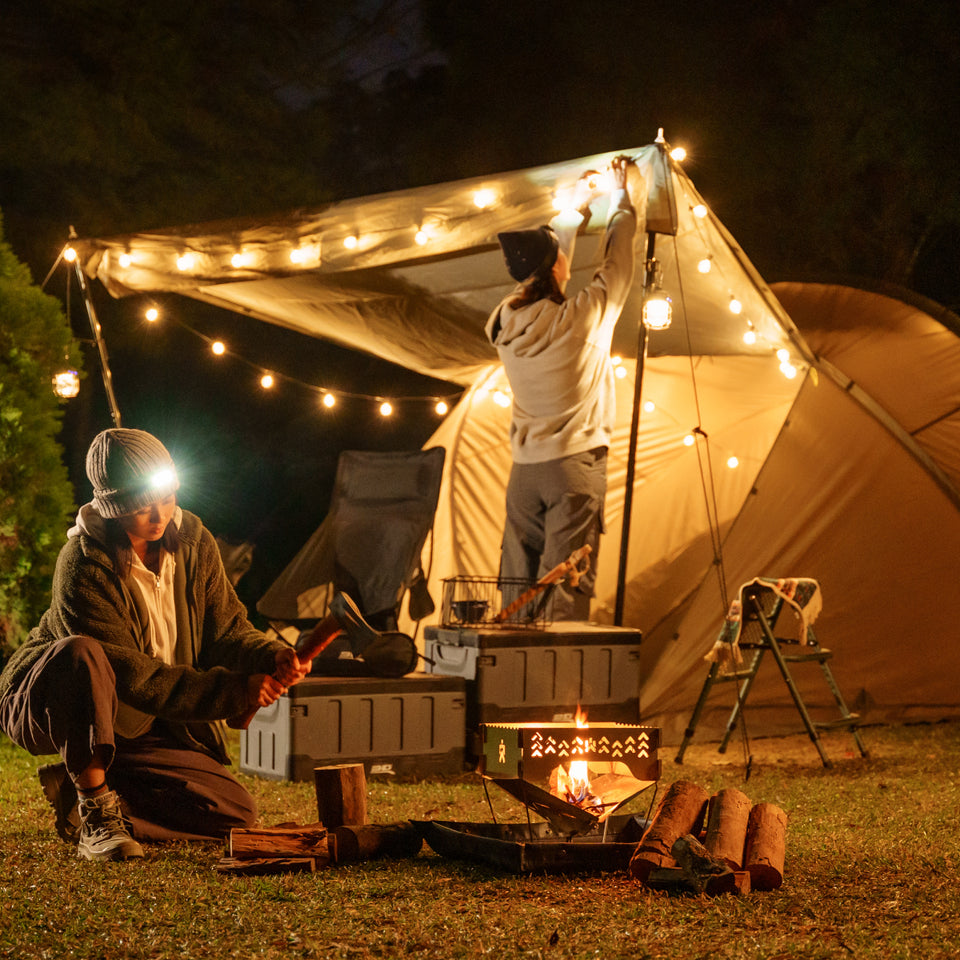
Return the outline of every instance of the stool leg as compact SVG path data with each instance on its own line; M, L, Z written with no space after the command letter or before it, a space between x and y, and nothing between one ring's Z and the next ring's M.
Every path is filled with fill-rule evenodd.
M725 753L748 695L758 671L765 650L761 647L755 653L743 682L739 687L737 700L729 717L723 738L718 749L719 754Z
M711 666L685 732L675 760L676 764L681 764L686 749L692 739L700 718L710 690L719 671L720 663L714 662Z

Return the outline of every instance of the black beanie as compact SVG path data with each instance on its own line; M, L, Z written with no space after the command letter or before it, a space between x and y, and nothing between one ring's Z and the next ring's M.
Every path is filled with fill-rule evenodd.
M534 230L529 230L499 233L498 238L505 260L508 271L515 281L521 282L534 274L544 275L550 271L556 261L559 249L559 241L555 232L550 226L542 226Z
M134 429L114 428L103 431L94 438L86 455L86 473L93 487L93 506L103 518L115 518L131 514L159 500L164 499L179 488L179 482L172 458L162 443L149 432Z

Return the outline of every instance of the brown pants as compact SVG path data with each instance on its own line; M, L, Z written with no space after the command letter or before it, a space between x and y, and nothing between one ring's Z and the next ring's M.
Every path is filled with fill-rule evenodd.
M216 759L203 752L182 746L158 720L146 734L129 740L116 735L113 726L117 708L116 678L101 645L90 637L74 636L50 645L21 683L0 701L0 730L33 755L60 753L68 772L75 777L93 761L95 749L107 758L107 784L120 794L122 806L136 838L149 840L222 838L234 827L249 827L258 817L255 800Z

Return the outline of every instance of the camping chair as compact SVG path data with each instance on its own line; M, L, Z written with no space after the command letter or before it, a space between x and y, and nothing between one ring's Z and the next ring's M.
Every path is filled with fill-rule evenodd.
M782 580L758 578L743 585L731 607L719 636L707 657L712 663L675 760L680 764L685 751L692 738L712 688L716 683L733 682L738 683L738 695L719 748L719 753L724 753L738 721L765 654L771 653L800 715L804 726L825 767L831 766L819 736L819 730L845 729L850 731L862 757L868 756L858 733L859 716L849 711L829 666L832 652L820 646L812 627L820 606L819 584L808 578ZM818 663L841 716L830 721L813 721L792 677L790 664ZM753 652L744 668L741 650ZM793 618L794 634L786 634L786 627ZM793 614L792 618L784 614L788 610Z
M426 592L420 555L433 525L446 453L441 446L425 450L408 452L345 451L340 455L328 514L316 531L258 603L257 610L271 621L280 621L303 627L325 616L330 598L339 590L354 598L367 620L378 630L395 630L403 599L409 590L411 619L418 620L432 612L432 602Z

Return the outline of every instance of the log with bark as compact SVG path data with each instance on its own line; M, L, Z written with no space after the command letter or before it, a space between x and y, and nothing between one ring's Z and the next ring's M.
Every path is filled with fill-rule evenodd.
M329 837L326 828L318 823L312 825L265 828L234 828L229 833L227 856L239 860L298 858L311 858L318 861L317 865L324 865L331 860Z
M676 862L670 850L678 838L687 834L696 835L700 833L709 797L707 790L690 781L680 780L671 785L660 804L651 824L638 845L629 864L629 872L636 879L646 881L651 871L657 868L675 866Z
M403 858L417 856L422 848L423 842L421 833L408 821L386 824L342 825L334 831L335 836L336 862L341 863L384 857Z
M704 845L712 856L725 862L734 870L738 870L742 867L744 850L748 821L752 805L750 799L741 791L734 788L727 788L720 791L709 800Z
M314 778L318 818L331 831L345 824L363 824L367 821L365 772L363 764L341 764L314 768Z
M782 885L785 854L787 816L782 809L772 803L757 803L750 812L745 843L744 868L750 872L752 888L758 890L775 890Z

